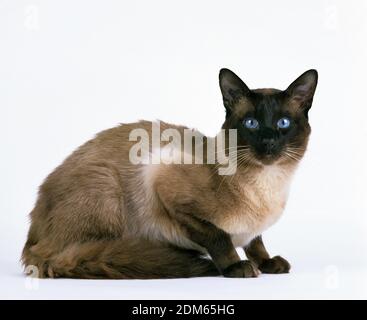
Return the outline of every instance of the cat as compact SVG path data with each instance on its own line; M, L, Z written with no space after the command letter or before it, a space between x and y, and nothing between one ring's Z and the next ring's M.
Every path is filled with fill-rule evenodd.
M220 176L218 163L186 164L154 164L147 162L135 165L129 161L129 153L136 142L130 141L129 134L135 129L142 129L152 135L152 122L146 121L121 125L102 132L80 147L49 175L41 186L35 207L31 213L31 225L22 255L23 266L36 265L40 277L98 278L121 279L149 279L218 276L241 278L256 277L262 273L287 273L291 269L288 261L279 256L271 257L266 250L261 237L262 233L279 219L285 207L292 176L305 152L311 130L308 118L317 84L318 74L316 70L308 70L295 80L286 90L268 89L250 90L238 76L228 69L220 69L219 82L225 110L224 132L234 128L238 146L226 149L227 157L235 151L237 167L234 174ZM160 122L161 129L173 129L183 135L186 127ZM236 247L243 247L249 260L240 260ZM207 147L210 138L204 137L203 144ZM154 151L149 144L150 155Z

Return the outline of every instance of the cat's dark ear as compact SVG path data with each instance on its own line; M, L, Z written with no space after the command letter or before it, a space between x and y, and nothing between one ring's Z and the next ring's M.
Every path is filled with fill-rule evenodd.
M242 97L246 96L250 91L246 85L235 73L228 69L224 68L220 70L219 77L219 83L223 98L223 102L226 109L227 113L231 112L233 107L238 100Z
M316 88L318 80L318 74L316 70L312 69L305 72L294 81L285 91L291 101L291 105L296 106L294 107L300 108L304 111L306 116L308 111L311 107L313 98Z

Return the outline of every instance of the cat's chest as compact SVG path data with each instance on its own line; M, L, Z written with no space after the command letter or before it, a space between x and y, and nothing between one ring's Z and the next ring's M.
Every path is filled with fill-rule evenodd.
M269 166L263 168L259 173L248 178L244 176L239 182L235 189L237 199L236 204L226 212L225 217L220 221L221 228L231 235L234 243L239 246L244 245L253 238L261 233L266 229L277 221L281 215L284 209L288 195L290 180L290 173L282 168L274 166Z
M239 205L247 206L257 210L259 214L263 213L265 215L274 211L279 207L283 207L288 195L290 180L290 173L281 167L275 166L266 166L259 173L248 179L243 178L238 185Z

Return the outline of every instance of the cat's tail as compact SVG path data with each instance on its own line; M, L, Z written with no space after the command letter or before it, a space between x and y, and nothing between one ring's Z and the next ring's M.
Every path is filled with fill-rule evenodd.
M37 244L33 246L26 246L23 252L22 261L28 271L34 272L35 267L40 277L54 277L96 279L144 279L177 278L209 276L220 275L212 261L204 257L197 251L183 249L163 243L135 240L124 240L94 241L70 245L59 253L53 254L44 250L47 245ZM27 267L33 264L33 268Z

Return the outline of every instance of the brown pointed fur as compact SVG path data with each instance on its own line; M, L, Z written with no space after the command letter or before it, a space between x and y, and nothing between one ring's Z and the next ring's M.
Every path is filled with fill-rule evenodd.
M191 202L196 202L196 207L202 210L196 214L230 231L231 225L237 225L241 219L249 220L252 225L261 222L262 216L267 214L268 210L263 211L256 208L256 216L246 215L238 216L239 208L247 205L245 200L238 197L239 184L235 183L240 177L213 175L213 166L183 165L144 165L137 166L130 164L128 157L129 148L136 142L128 142L128 134L134 128L143 128L150 132L152 123L143 121L135 124L126 124L103 132L77 150L49 175L39 190L39 198L31 214L32 223L22 257L23 265L36 265L43 277L110 278L146 278L203 276L219 274L213 262L201 256L202 248L187 237L184 228L172 218L169 212L174 207L181 207L189 210ZM161 130L174 127L181 131L185 128L161 123ZM194 249L187 252L181 248ZM254 168L253 174L261 169ZM172 185L181 187L173 189ZM197 198L199 192L202 196Z

